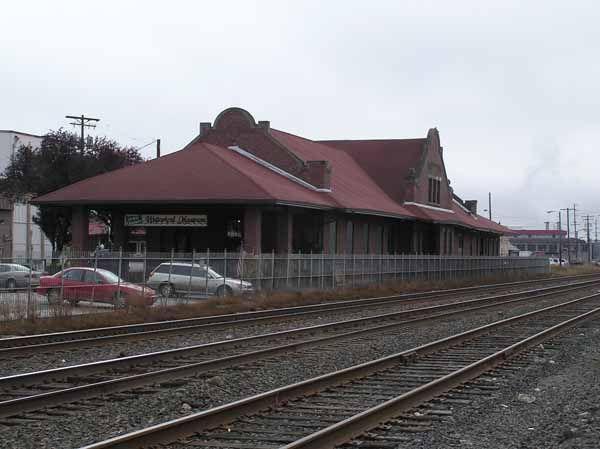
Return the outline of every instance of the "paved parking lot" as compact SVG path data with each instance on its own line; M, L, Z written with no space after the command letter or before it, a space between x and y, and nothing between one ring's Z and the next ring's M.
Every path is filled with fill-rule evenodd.
M56 316L77 315L106 312L114 309L113 305L104 303L88 301L80 301L74 308L66 302L60 306L48 304L47 296L39 295L33 289L30 293L26 289L21 291L12 291L0 290L0 322L12 320L29 318L33 316L41 318L46 318ZM168 298L158 297L153 307L175 305L183 303L187 303L203 299L203 297L183 298Z

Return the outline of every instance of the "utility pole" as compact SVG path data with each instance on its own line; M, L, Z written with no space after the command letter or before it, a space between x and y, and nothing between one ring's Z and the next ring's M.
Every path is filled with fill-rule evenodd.
M560 209L562 210L566 210L567 214L567 259L570 265L571 263L571 251L570 232L570 208Z
M492 207L491 196L491 192L489 192L488 195L488 207L489 219L491 222L492 218Z
M161 139L157 139L156 142L156 157L157 159L161 157Z
M575 259L576 263L578 261L579 251L579 245L577 228L576 209L576 204L574 204L573 207L573 213L574 227L575 245L576 245L575 252Z
M72 119L76 121L69 123L75 126L80 126L81 132L80 140L81 142L81 152L83 152L85 147L84 133L84 129L87 127L91 128L95 128L96 124L91 123L94 122L98 122L101 120L96 118L86 117L82 114L81 116L72 116L68 115L64 117L67 118Z
M587 259L589 264L591 261L591 253L590 234L590 215L586 215L588 216L585 216L586 225L587 237L588 255Z

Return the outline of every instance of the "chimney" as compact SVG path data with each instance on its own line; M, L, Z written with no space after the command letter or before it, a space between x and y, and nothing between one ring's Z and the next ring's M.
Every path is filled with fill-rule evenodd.
M331 189L331 166L329 162L321 160L322 161L307 161L301 177L307 182L318 188L325 189Z
M212 127L211 122L202 122L200 123L199 136L201 137L205 136Z
M161 156L161 139L157 139L156 142L156 158L160 158Z
M477 200L465 200L464 203L465 207L468 209L471 214L476 215L477 213Z
M258 127L263 129L267 131L267 133L270 129L270 121L258 121Z

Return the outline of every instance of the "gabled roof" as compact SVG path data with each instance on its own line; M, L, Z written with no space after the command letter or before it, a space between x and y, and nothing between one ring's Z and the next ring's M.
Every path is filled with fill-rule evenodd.
M416 139L355 140L325 140L320 142L328 146L342 150L354 158L358 164L362 167L377 184L395 200L401 203L405 200L408 174L411 168L417 168L423 154L426 137Z
M231 150L206 143L199 142L186 149L140 164L109 172L83 180L34 199L37 204L139 203L152 202L186 203L251 201L273 203L282 202L328 208L339 206L328 197L307 189L244 157Z
M181 203L197 204L220 203L242 204L246 203L283 204L306 207L342 210L352 212L454 224L488 232L506 233L507 229L485 218L471 214L458 204L452 202L452 211L404 203L408 176L411 168L417 169L425 152L427 138L409 139L314 141L271 128L262 121L257 126L249 113L229 110L215 126L215 136L224 129L230 129L235 137L210 143L198 137L184 149L150 161L86 179L36 198L34 204L102 204ZM235 144L237 133L261 129L260 142L273 142L275 148L300 161L327 161L331 166L331 189L317 189L272 163L244 150L243 144ZM269 157L268 151L259 154Z
M412 217L409 211L391 198L387 194L359 164L356 160L344 151L317 142L275 129L271 129L270 135L280 143L290 150L303 161L318 160L326 160L330 162L332 167L331 178L331 192L329 196L344 209L359 211L370 211L399 216Z

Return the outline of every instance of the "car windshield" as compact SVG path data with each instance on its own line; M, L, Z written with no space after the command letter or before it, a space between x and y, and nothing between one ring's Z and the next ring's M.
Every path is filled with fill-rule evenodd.
M215 271L211 268L209 267L205 267L210 275L214 278L223 278L223 276Z
M114 273L104 269L97 269L96 271L100 274L101 274L104 279L109 283L111 284L115 284L121 282L121 283L126 282L122 279L121 279L115 274Z

